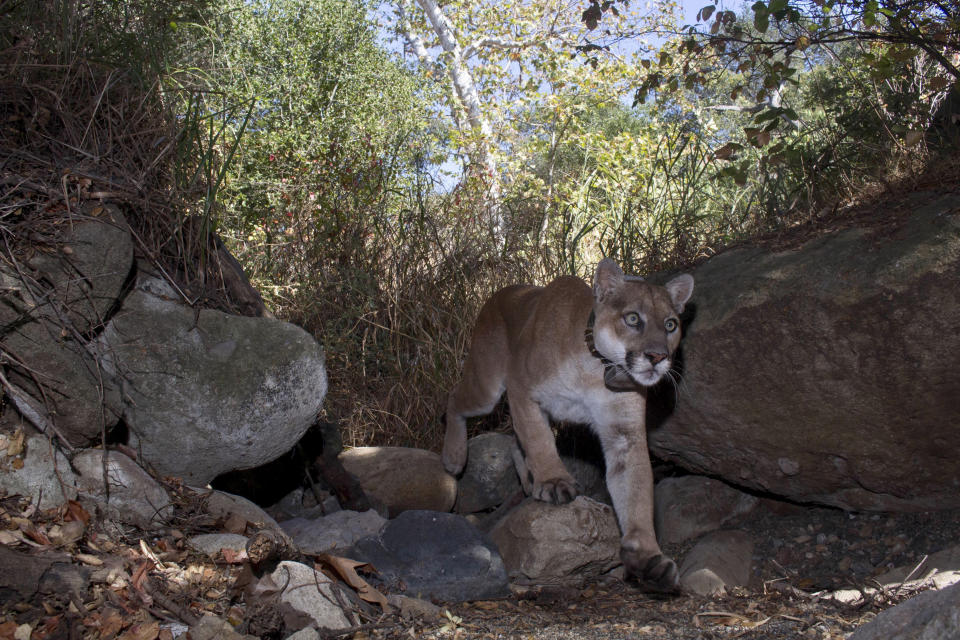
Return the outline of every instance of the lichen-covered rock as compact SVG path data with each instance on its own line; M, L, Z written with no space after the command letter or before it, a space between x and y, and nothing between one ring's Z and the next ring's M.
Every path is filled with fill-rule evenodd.
M314 422L327 389L323 351L311 336L297 326L274 319L233 316L213 310L194 310L184 305L165 282L141 274L136 288L127 298L100 338L104 365L123 382L125 405L124 418L131 431L131 443L161 475L178 476L195 485L205 484L223 472L260 466L288 451Z
M580 495L573 502L563 505L554 505L529 499L503 517L492 530L490 536L497 545L512 582L523 584L541 584L576 581L598 576L620 563L620 533L612 507Z
M802 502L815 502L853 510L908 510L960 508L960 431L957 427L957 399L960 395L960 369L951 355L960 350L960 194L913 193L912 215L896 224L846 230L812 240L798 248L780 251L752 247L732 250L711 258L693 272L697 285L683 342L683 389L674 409L659 425L653 420L648 438L653 452L686 468Z

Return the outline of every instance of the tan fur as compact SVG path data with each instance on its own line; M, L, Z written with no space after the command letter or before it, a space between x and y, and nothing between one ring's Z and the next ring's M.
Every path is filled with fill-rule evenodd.
M603 448L607 470L607 483L622 531L621 555L630 573L651 588L668 591L677 589L677 566L660 552L653 526L653 479L646 442L645 421L646 386L654 385L667 371L680 338L678 315L692 292L693 278L682 274L662 288L624 275L616 263L607 258L598 265L593 290L577 277L560 277L544 287L512 286L496 292L480 311L461 380L449 397L443 459L447 471L459 475L466 461L466 418L490 413L506 391L515 430L532 480L534 498L555 503L567 502L577 495L576 483L559 458L548 419L590 424ZM592 310L595 316L593 337L596 353L591 353L584 335ZM638 318L643 321L643 327L628 324ZM599 355L613 363L606 367Z

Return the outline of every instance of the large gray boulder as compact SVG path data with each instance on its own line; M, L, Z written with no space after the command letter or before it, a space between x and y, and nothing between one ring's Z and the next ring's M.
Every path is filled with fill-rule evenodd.
M125 402L124 419L131 431L131 444L160 475L179 476L194 485L203 485L225 471L257 467L287 452L314 421L327 389L323 351L313 338L299 327L275 319L232 316L215 310L195 310L183 304L166 282L141 274L135 287L99 338L104 366L122 380Z
M840 231L789 250L736 249L714 257L695 270L696 290L683 344L683 387L673 412L650 429L649 442L654 453L696 471L803 502L814 502L854 510L910 510L960 507L960 433L956 400L960 395L960 372L955 356L960 349L960 194L913 194L915 211L900 223Z

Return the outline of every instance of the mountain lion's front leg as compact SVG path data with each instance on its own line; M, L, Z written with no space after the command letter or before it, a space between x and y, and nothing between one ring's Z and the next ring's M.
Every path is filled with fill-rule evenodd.
M679 576L676 564L661 552L655 533L653 503L653 476L644 430L637 426L614 426L604 429L598 429L605 457L607 487L617 514L622 534L621 545L621 558L629 574L651 589L663 592L673 592L679 590Z
M507 395L514 428L523 451L527 469L532 476L533 482L532 495L535 499L556 504L563 504L572 501L579 493L575 481L562 462L557 451L554 435L550 427L548 418L539 405L530 399L523 390L508 388Z

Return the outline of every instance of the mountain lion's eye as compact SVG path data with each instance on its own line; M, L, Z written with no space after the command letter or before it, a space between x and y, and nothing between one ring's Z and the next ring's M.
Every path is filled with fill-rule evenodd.
M642 321L638 313L634 312L630 312L624 315L624 321L628 326L636 328L642 326Z
M678 326L677 320L673 318L668 318L665 322L665 328L667 332L672 332L676 330Z

